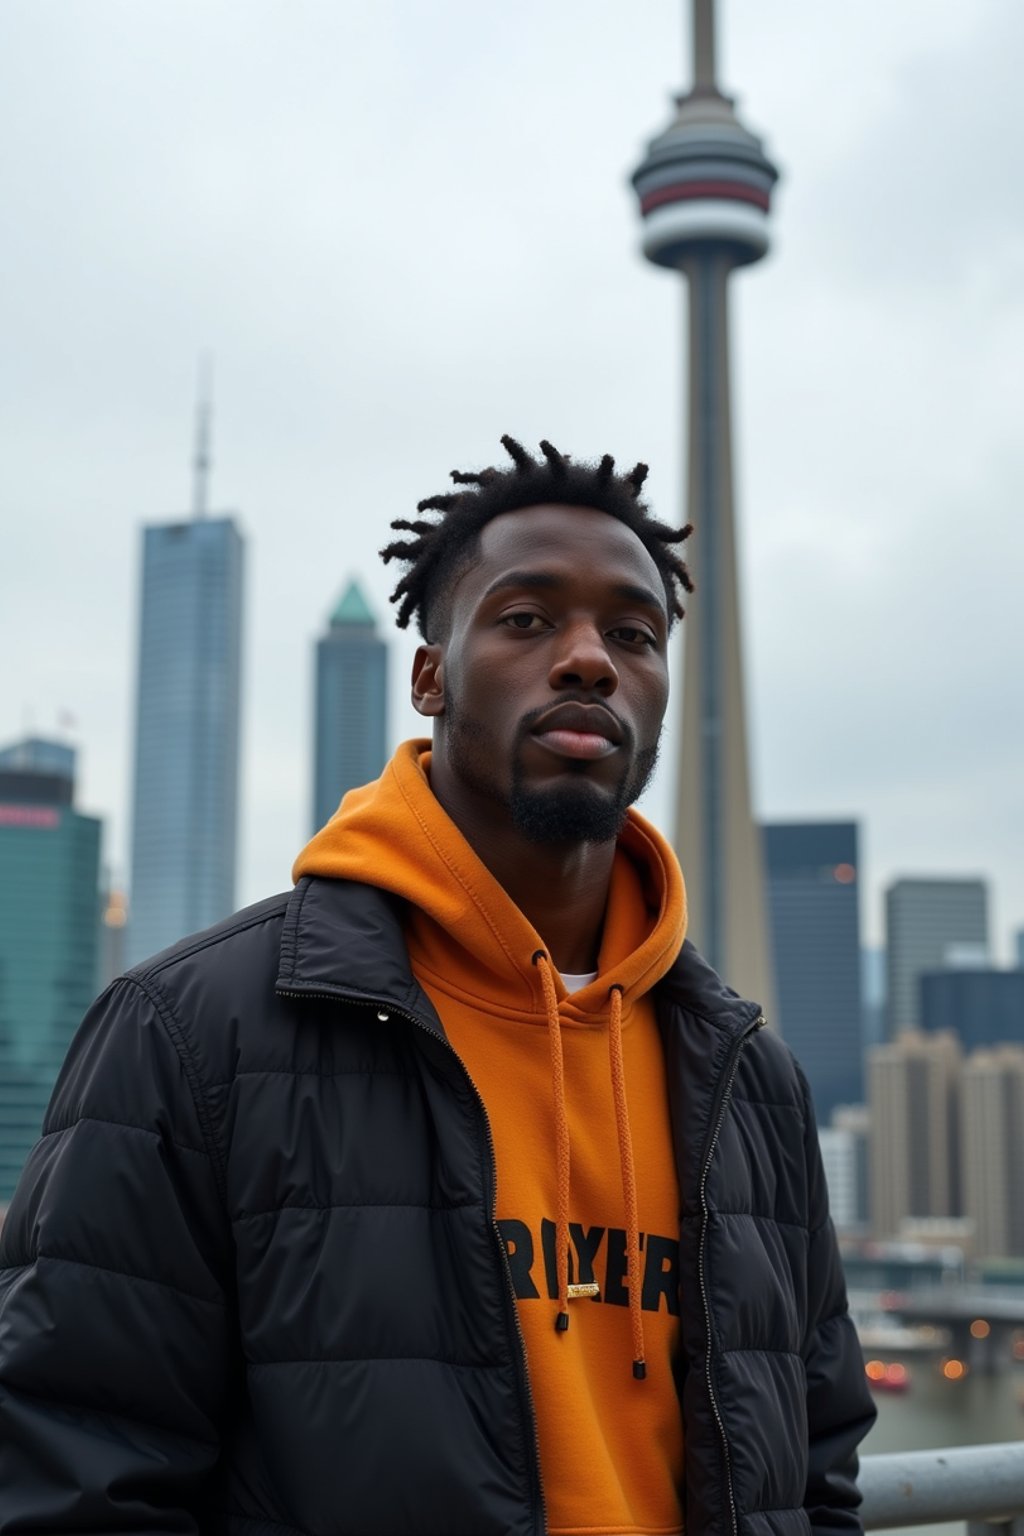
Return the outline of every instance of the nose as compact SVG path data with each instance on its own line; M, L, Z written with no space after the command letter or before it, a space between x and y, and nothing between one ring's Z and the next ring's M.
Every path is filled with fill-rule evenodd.
M589 620L570 624L563 632L549 676L550 686L555 689L575 688L601 694L604 698L614 693L618 686L618 675L604 638L595 624Z

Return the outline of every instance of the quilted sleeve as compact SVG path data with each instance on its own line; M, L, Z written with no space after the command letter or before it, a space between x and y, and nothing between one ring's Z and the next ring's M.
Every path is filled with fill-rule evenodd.
M801 1072L805 1106L805 1152L807 1167L810 1238L808 1265L808 1312L803 1354L806 1373L809 1461L804 1503L813 1531L819 1536L860 1531L857 1447L874 1422L877 1413L866 1382L860 1343L848 1311L845 1280L835 1234L828 1210L828 1198L810 1092Z
M0 1533L76 1533L191 1536L198 1530L204 1488L216 1460L227 1375L224 1276L228 1253L218 1159L189 1057L176 1048L174 1019L140 980L125 978L115 983L92 1007L73 1042L50 1103L41 1138L29 1158L8 1213L0 1249Z

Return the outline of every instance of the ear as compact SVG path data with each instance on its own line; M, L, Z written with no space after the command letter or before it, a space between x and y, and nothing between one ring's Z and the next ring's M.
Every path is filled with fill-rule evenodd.
M434 717L442 715L444 710L443 651L439 644L424 644L417 648L412 668L411 697L413 707L423 716Z

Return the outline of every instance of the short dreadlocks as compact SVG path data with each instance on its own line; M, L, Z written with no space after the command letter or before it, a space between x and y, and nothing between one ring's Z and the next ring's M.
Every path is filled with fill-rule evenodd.
M420 635L429 642L445 636L450 622L450 595L455 579L472 562L482 527L503 513L535 505L554 503L596 508L618 519L637 535L657 565L664 584L669 623L684 614L679 591L694 591L687 567L670 546L683 542L693 530L689 523L678 531L655 519L640 495L649 468L640 462L627 474L617 474L612 456L606 454L597 465L572 463L547 440L539 442L543 460L533 459L516 440L505 434L500 440L513 462L509 468L490 467L475 473L452 470L451 477L457 486L469 488L431 496L417 503L418 513L439 512L437 519L395 519L390 527L415 536L388 544L379 552L385 563L397 558L409 566L390 597L399 606L395 622L404 630L415 615Z

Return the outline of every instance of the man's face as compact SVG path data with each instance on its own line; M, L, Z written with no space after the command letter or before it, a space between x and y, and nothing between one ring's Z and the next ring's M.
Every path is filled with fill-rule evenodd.
M456 581L448 640L418 652L413 695L417 709L434 717L434 780L449 810L479 826L489 820L510 825L534 842L570 844L607 841L617 836L627 808L639 796L653 770L668 693L666 604L662 576L639 538L620 521L597 509L543 504L499 515L481 531L477 561Z

